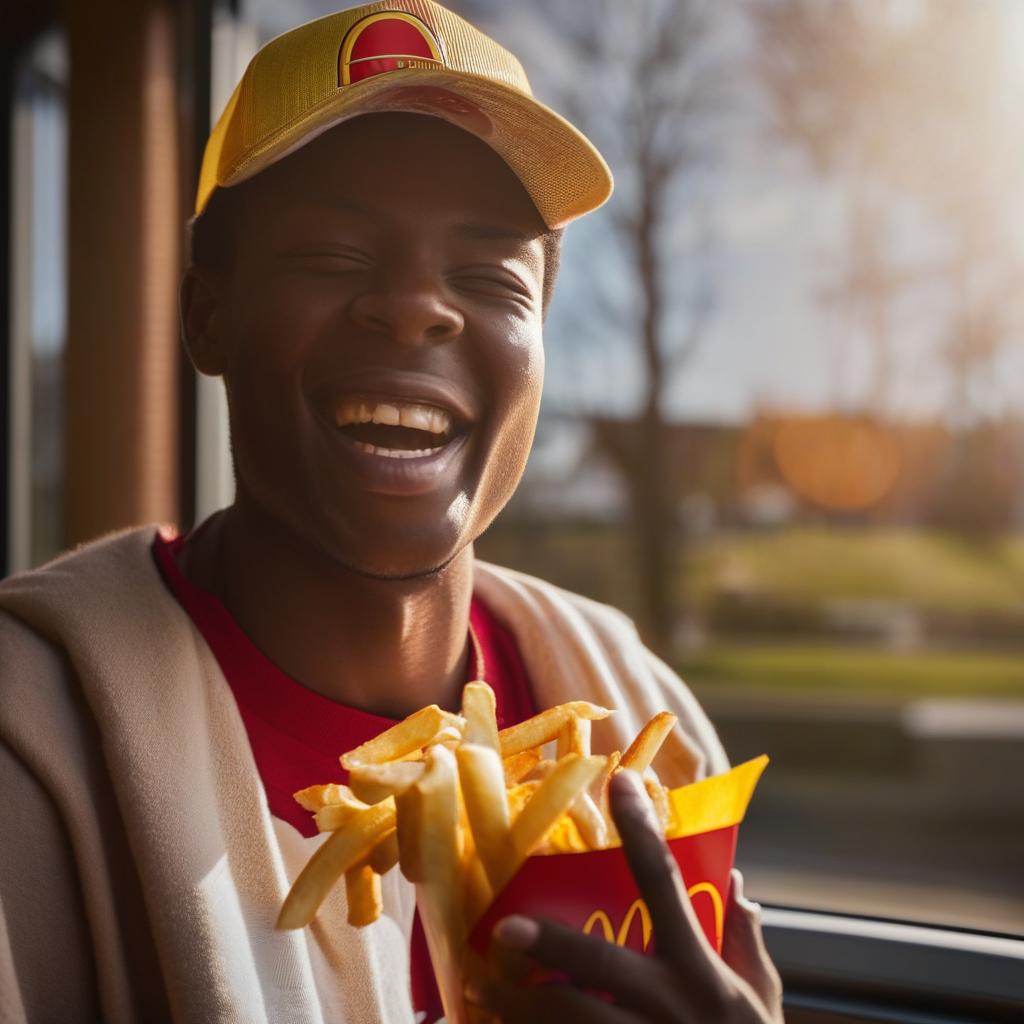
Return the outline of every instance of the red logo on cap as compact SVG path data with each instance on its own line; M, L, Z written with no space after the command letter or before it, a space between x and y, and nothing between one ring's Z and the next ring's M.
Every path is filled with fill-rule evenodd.
M386 72L408 67L431 68L443 68L445 63L440 44L426 25L419 19L407 13L390 11L371 15L357 22L350 30L343 41L339 56L339 85L346 86Z

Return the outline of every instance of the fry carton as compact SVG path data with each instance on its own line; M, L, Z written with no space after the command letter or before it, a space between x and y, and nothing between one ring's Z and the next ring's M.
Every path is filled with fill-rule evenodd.
M585 853L562 852L530 857L492 903L470 933L470 945L476 953L485 955L494 924L511 913L552 919L586 933L593 933L639 952L647 952L654 947L649 914L638 892L620 846ZM768 758L763 755L723 774L668 791L673 817L666 839L683 876L698 919L711 945L721 953L725 911L739 825Z
M550 919L641 953L653 953L655 945L649 912L638 891L620 845L605 850L556 852L529 857L472 928L460 969L438 971L444 1005L449 1024L489 1019L464 1003L462 989L469 978L483 977L492 928L505 916L516 914ZM762 755L723 774L668 791L672 817L665 837L680 870L698 920L710 944L721 954L730 881L740 824L769 757Z

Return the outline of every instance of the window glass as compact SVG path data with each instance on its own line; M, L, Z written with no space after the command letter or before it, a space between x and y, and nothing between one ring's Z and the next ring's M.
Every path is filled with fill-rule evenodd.
M12 279L10 409L10 570L17 570L40 564L62 550L63 421L62 396L63 358L66 330L66 106L67 58L64 38L57 30L40 37L16 65L12 129L13 137L11 217Z
M628 4L590 0L465 0L451 4L521 56L537 94L589 133L617 176L616 194L603 210L570 227L546 331L547 387L534 453L517 496L478 545L479 554L621 607L700 696L735 762L766 751L773 759L741 834L740 857L752 895L764 901L1013 932L1024 925L1024 701L1024 345L1021 333L1024 220L1024 10L1016 0L906 0L865 4L855 0L652 0ZM337 8L335 3L245 0L238 15L261 40Z
M235 485L230 448L227 398L222 379L196 373L196 494L194 522L198 523L217 510L229 506L233 500ZM250 59L269 36L261 39L256 20L231 10L226 5L214 3L212 11L210 106L210 126L215 125Z

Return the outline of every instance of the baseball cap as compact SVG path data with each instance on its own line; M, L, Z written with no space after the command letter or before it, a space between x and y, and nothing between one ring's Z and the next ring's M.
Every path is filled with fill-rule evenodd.
M584 135L561 116L533 98L528 79L519 61L508 51L453 12L430 0L382 0L313 20L270 41L254 55L210 135L203 159L194 213L201 214L215 190L243 182L341 122L368 113L395 111L436 116L477 136L500 155L520 180L547 226L554 230L600 206L612 194L612 176L602 156Z

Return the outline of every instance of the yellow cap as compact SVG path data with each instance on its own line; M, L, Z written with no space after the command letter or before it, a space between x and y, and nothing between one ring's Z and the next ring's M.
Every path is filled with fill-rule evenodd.
M430 0L383 0L311 21L270 41L253 57L209 137L203 158L195 212L201 214L214 190L243 182L342 121L364 114L391 110L436 116L479 137L499 154L519 178L549 228L557 228L603 204L612 192L612 176L604 160L587 138L563 118L533 98L525 72L512 54L449 10Z

